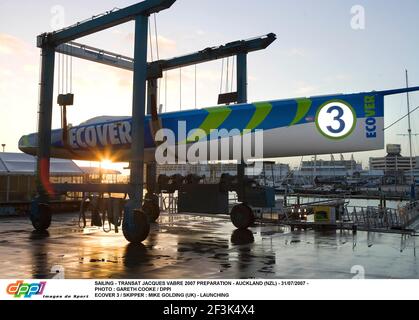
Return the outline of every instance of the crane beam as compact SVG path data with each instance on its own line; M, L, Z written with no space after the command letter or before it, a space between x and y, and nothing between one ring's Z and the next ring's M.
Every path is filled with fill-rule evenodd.
M116 11L110 11L103 15L95 16L88 20L58 31L50 33L39 34L37 43L38 47L42 47L48 44L49 45L55 47L61 44L110 28L135 19L137 16L142 15L147 16L153 13L156 13L169 8L173 5L176 0L147 0Z
M232 42L218 47L211 47L195 53L183 56L173 58L169 60L164 60L160 62L163 70L169 70L193 65L198 63L207 62L243 53L247 53L265 49L277 39L276 35L272 33L251 39Z
M74 42L71 42L67 44L62 44L56 47L56 52L78 58L89 61L98 63L131 71L133 71L134 62L133 58L121 55L115 53L90 46Z
M210 47L197 52L165 60L160 60L148 63L147 79L161 78L163 71L189 66L200 63L208 62L240 54L246 54L250 52L266 49L270 45L277 39L275 34L272 33L250 39L232 42L216 47ZM134 59L126 56L89 46L73 42L66 44L62 44L56 48L57 52L86 60L103 64L110 66L132 71L134 64Z

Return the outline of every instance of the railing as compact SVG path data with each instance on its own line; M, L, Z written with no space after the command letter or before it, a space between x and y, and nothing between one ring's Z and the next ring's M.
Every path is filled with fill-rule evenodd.
M374 228L379 229L404 229L408 228L410 224L419 218L419 202L414 202L397 209L374 207L368 207L346 206L344 212L343 221L352 223L360 227L365 227L368 229Z
M178 197L173 194L169 194L171 193L167 194L161 194L160 197L160 208L164 211L168 212L170 214L176 214L177 212L177 205Z
M398 214L398 210L394 209L373 207L364 207L348 206L345 208L344 221L347 222L351 222L356 225L360 227L365 227L368 229L373 228L388 229L401 228L403 225L400 214Z
M415 201L408 204L404 207L404 211L403 216L405 223L406 227L407 227L413 223L418 220L419 216L419 201Z
M378 207L371 207L349 206L343 199L340 204L331 202L322 204L324 206L333 206L336 210L336 219L318 222L309 221L308 218L313 213L313 209L318 203L304 204L285 207L281 211L281 222L309 226L318 226L332 225L338 228L349 229L356 227L365 231L394 232L411 232L415 229L417 229L416 225L419 225L419 201L411 203L405 206L400 206L398 209Z

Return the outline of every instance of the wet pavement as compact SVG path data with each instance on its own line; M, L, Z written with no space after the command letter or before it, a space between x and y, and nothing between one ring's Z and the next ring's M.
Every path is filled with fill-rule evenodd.
M348 279L365 274L366 278L386 279L391 278L419 278L419 258L415 256L416 237L410 237L394 234L379 234L360 232L354 237L351 232L331 231L327 232L307 231L290 232L289 228L273 225L258 225L247 231L236 231L228 219L219 216L163 215L157 224L152 225L150 236L142 245L129 245L121 233L104 233L102 229L90 228L81 231L77 226L77 214L61 214L53 217L53 223L48 233L33 232L30 222L25 218L0 218L0 278L50 278L54 277L77 278L150 278L155 279L198 278L271 278L312 279Z

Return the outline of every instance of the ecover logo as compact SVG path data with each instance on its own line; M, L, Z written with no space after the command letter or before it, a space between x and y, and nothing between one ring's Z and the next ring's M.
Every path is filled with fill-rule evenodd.
M357 119L355 112L350 104L342 100L332 100L325 103L321 106L317 112L315 121L317 128L322 135L329 139L338 140L343 139L347 137L352 133L355 128Z
M9 284L6 290L8 295L12 295L17 298L19 298L23 296L25 298L30 298L34 295L42 295L44 291L46 284L46 282L32 283L25 283L21 280L20 280L15 283L13 283Z

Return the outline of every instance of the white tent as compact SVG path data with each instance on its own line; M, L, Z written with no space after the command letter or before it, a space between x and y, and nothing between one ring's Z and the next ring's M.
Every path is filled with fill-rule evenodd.
M36 161L36 157L22 153L12 153L0 152L0 175L35 175ZM64 176L83 175L84 172L71 160L51 158L50 165L50 169L51 175L56 176Z
M0 153L0 202L6 202L28 201L33 198L36 191L36 184L35 180L36 174L36 157L22 153ZM81 183L85 173L71 160L56 159L52 158L50 164L50 169L51 181L54 183Z

